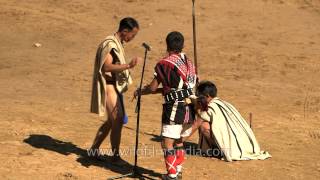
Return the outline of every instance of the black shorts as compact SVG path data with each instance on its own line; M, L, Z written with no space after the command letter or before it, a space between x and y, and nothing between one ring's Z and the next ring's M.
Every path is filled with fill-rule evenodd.
M180 124L193 123L195 119L195 111L193 105L185 105L183 101L175 101L177 102L172 102L163 104L162 123L165 124Z

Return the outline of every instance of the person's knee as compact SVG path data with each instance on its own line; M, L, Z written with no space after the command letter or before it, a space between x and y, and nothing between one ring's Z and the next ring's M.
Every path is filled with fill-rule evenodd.
M117 110L115 111L113 111L110 115L110 120L112 123L113 128L115 126L119 127L120 126L123 124L123 120L124 116L123 113L119 113L119 111Z
M187 137L181 137L181 138L176 140L175 143L176 146L183 146L183 143Z
M203 122L200 127L200 131L207 136L210 136L211 131L210 126L210 124L206 122Z
M205 121L204 120L201 124L201 128L202 127L206 129L210 129L210 125L209 122Z
M196 128L200 127L203 122L203 120L199 118L198 118L194 121L193 126L193 127L197 127Z
M205 130L202 130L202 133L206 136L204 137L210 138L211 137L210 132L211 131L207 129L203 129Z
M117 119L118 113L118 109L115 107L111 113L109 115L110 120L113 121Z
M111 126L111 122L109 119L107 120L100 126L99 131L105 131Z
M124 116L124 110L123 110L121 105L119 103L114 109L113 113L112 111L112 116L113 122L117 123L122 124Z
M170 138L164 137L162 141L163 148L166 149L172 149L173 147L174 142L175 140Z

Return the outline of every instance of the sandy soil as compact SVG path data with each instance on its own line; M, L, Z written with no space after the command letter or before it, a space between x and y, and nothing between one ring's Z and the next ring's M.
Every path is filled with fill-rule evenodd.
M0 0L0 118L1 122L0 131L0 175L1 179L105 179L112 176L128 173L131 166L121 167L112 166L109 162L91 161L83 157L103 119L89 113L89 105L93 64L97 45L106 36L116 31L120 19L126 16L132 16L140 21L141 30L135 40L125 46L128 58L135 56L143 56L142 42L148 42L153 48L148 58L145 81L149 81L152 76L153 66L165 53L165 45L164 38L169 31L176 30L183 32L186 39L185 52L192 58L192 37L191 0L126 0L110 1L98 0L94 1L84 0L30 0L26 1L10 0ZM272 154L274 158L264 161L255 161L226 163L221 160L189 155L185 164L184 179L320 179L320 79L319 63L320 57L320 0L204 0L196 2L199 71L201 78L215 81L219 90L219 96L235 105L246 118L253 112L253 128L262 148ZM140 154L138 162L145 174L156 178L159 174L165 172L159 141L161 106L162 99L160 95L143 97L141 113ZM136 114L134 113L135 103L130 101L132 92L139 83L141 69L141 65L132 71L135 82L125 97L129 121L123 130L122 148L130 152L122 156L128 163L133 164L133 151L135 139ZM106 151L110 147L108 139L102 146ZM197 143L197 136L194 136L189 143ZM35 47L34 43L41 43L41 47Z

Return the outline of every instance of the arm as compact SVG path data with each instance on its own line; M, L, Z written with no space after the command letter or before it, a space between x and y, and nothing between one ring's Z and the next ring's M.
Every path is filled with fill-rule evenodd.
M113 64L112 61L113 63L113 58L111 54L109 52L106 56L103 67L103 70L106 72L121 72L125 70L130 69L136 66L138 61L138 59L137 57L132 59L130 63L128 64Z
M152 94L161 93L162 93L162 88L158 88L159 84L156 78L154 78L148 86L147 84L144 88L143 87L141 91L142 95Z
M156 78L154 78L149 85L144 86L141 90L141 95L145 95L152 94L162 93L163 88L158 88L159 84ZM139 92L139 87L134 93L133 99L132 100L136 98L138 96Z

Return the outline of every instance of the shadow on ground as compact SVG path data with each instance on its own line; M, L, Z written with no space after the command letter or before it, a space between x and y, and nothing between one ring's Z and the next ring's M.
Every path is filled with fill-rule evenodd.
M124 160L120 163L122 165L117 165L112 162L112 156L108 156L104 155L103 160L99 159L95 159L92 157L88 156L87 150L80 148L76 145L71 142L66 142L59 140L53 138L47 135L31 134L28 138L24 139L24 142L36 148L43 149L50 151L56 152L63 155L67 155L74 154L78 155L77 161L83 166L87 167L92 166L96 166L108 169L114 172L124 175L132 172L134 167L134 166ZM144 175L155 177L161 177L161 174L151 170L140 167L137 167L136 171Z
M198 144L191 142L186 141L185 143L184 141L184 147L187 155L198 156L196 155L200 156L202 155L198 147ZM144 133L153 137L149 140L157 142L161 142L162 139L161 136L153 134L148 133Z

